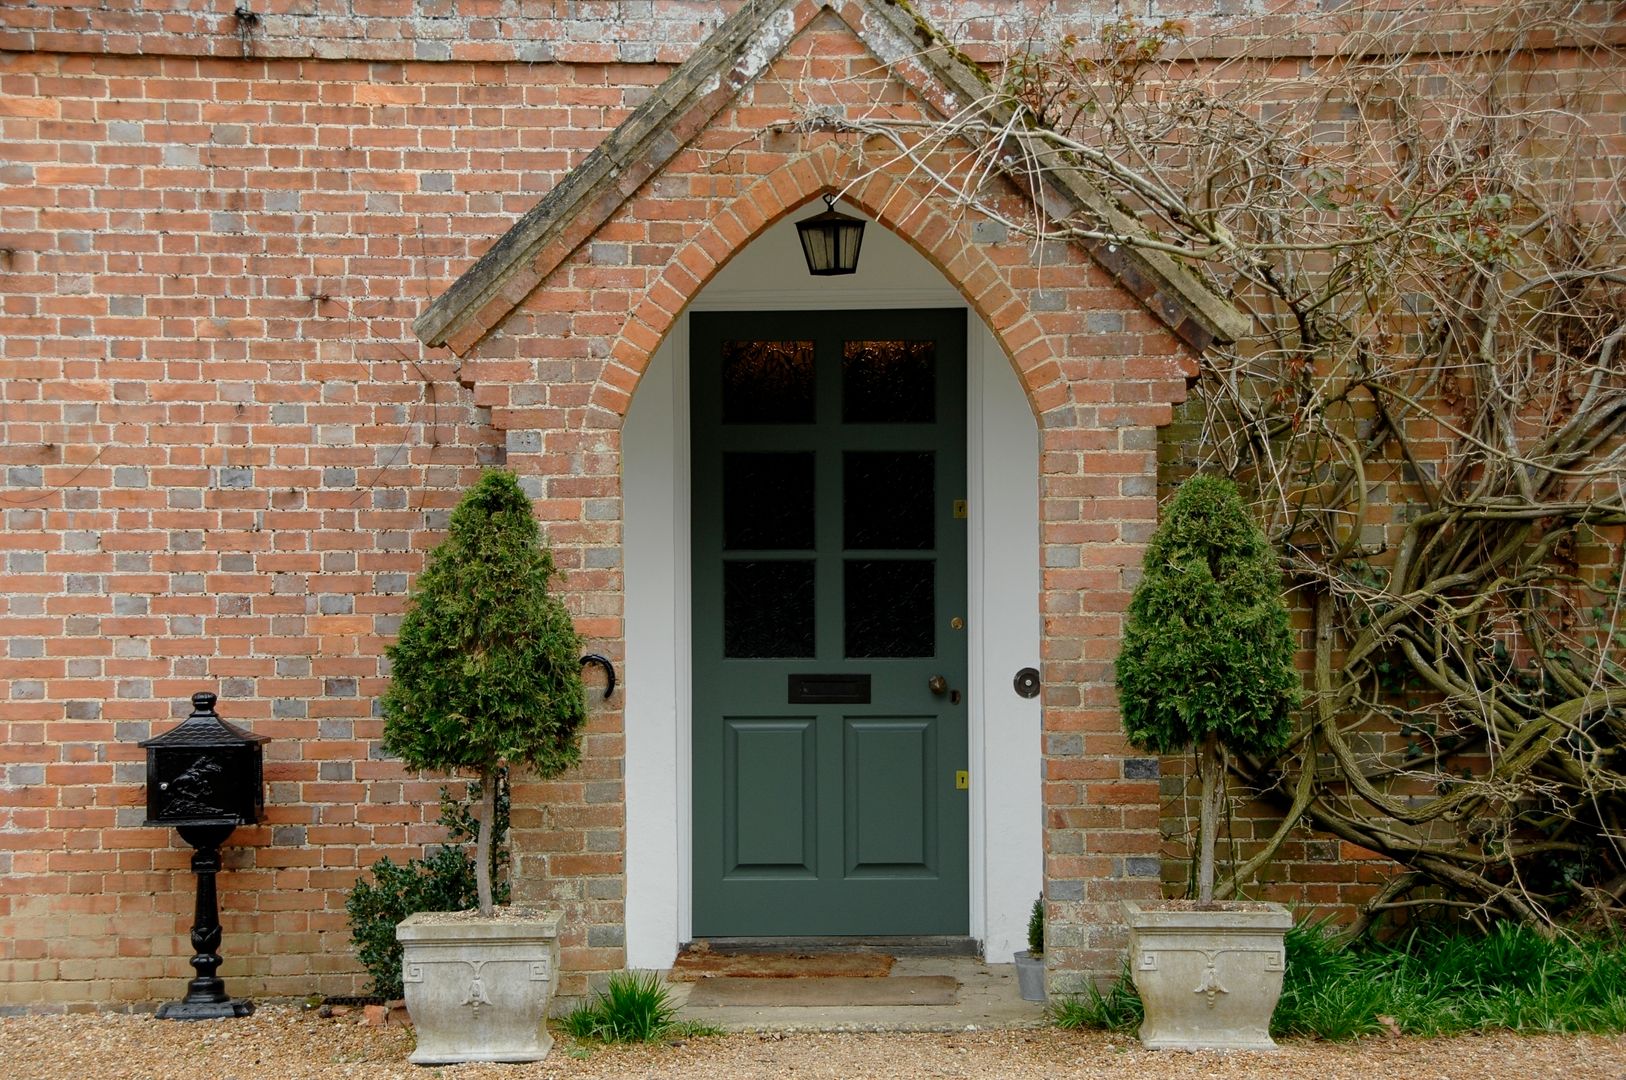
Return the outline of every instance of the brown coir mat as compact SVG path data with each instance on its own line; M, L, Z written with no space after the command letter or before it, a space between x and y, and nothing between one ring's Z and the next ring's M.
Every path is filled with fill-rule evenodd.
M691 949L681 953L675 961L669 977L673 981L702 981L723 977L742 979L790 979L840 977L859 979L886 977L894 963L894 957L884 954L860 952L796 953L769 952L725 953Z
M885 978L828 977L791 979L709 978L697 982L686 1003L688 1007L747 1007L760 1008L783 1007L837 1008L873 1006L949 1005L955 1004L959 982L951 976L898 976Z

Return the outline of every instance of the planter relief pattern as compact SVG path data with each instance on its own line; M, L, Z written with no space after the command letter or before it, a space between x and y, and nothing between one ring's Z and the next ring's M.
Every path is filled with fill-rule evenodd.
M1269 1033L1270 1020L1281 991L1285 970L1284 934L1292 922L1290 913L1278 904L1230 904L1208 911L1124 902L1130 933L1131 973L1146 1010L1140 1033L1142 1044L1151 1049L1276 1049Z
M477 920L462 914L419 913L397 926L397 938L404 944L403 977L405 1001L417 1032L417 1048L408 1059L415 1064L445 1064L469 1061L516 1063L543 1059L552 1045L543 1021L555 982L558 956L558 914L538 913L534 918L518 919L511 915L495 920Z

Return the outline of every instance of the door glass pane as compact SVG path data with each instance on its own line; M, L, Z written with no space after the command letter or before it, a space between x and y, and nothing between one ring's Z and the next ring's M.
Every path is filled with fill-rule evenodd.
M850 423L930 423L935 421L936 385L935 343L931 341L845 341L843 347L842 372L843 421Z
M814 452L772 453L724 452L723 469L724 548L729 549L810 549L814 547Z
M844 546L849 549L932 549L935 543L935 454L931 452L865 452L844 453Z
M935 613L934 574L935 560L846 560L844 579L845 650L848 657L925 657L935 655Z
M814 562L810 560L781 561L726 561L723 566L724 610L724 656L738 658L794 658L815 656Z
M812 341L748 341L722 341L722 422L727 423L811 423L814 419L814 347Z

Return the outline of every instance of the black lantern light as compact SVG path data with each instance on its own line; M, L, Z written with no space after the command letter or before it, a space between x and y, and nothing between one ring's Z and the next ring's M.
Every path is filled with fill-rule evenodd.
M214 709L216 694L202 692L192 695L193 712L176 728L138 744L147 750L148 826L173 826L195 850L190 865L197 878L195 917L190 937L195 953L190 962L196 973L183 1000L162 1005L155 1015L161 1019L210 1019L248 1015L254 1008L252 1001L232 999L215 973L222 961L217 951L222 936L214 880L221 867L219 848L239 824L257 824L264 810L262 748L268 737L253 734L221 719Z
M861 219L838 212L834 208L835 195L824 195L826 210L796 223L810 275L825 276L851 274L856 271L865 222Z

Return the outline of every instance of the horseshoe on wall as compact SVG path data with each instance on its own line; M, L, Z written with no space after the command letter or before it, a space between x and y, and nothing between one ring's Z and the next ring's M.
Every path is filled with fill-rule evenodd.
M590 664L599 665L605 673L607 680L603 698L608 699L614 692L617 682L615 670L611 660L600 654L588 654L581 657L580 663L584 667Z

